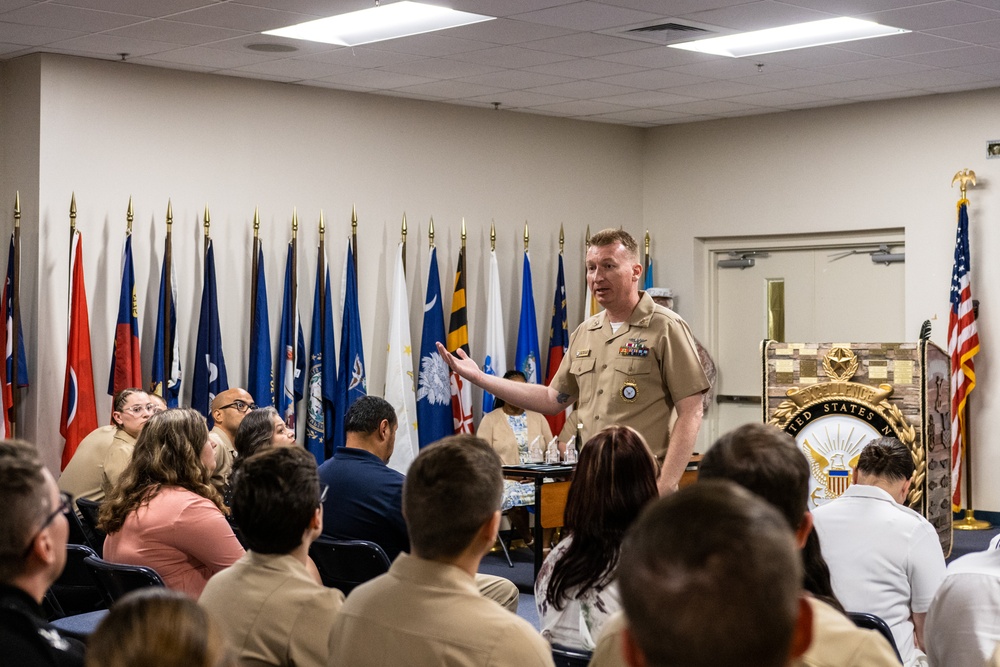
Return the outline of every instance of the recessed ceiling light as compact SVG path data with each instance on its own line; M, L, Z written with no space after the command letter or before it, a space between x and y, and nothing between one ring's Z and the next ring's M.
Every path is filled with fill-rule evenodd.
M729 35L668 45L674 48L732 57L743 57L891 35L906 33L911 31L859 19L842 17Z
M245 48L253 51L269 53L288 53L298 51L298 48L290 45L270 42L264 43L254 43L245 45Z
M404 0L402 1L329 17L264 32L266 34L347 46L352 46L419 34L491 20L495 17L459 11L444 7Z

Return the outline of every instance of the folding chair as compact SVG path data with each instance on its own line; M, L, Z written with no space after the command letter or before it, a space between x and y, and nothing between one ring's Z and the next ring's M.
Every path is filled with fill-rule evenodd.
M82 517L82 522L84 530L88 537L88 542L98 556L103 556L103 547L106 533L98 527L98 517L101 503L83 498L78 498L76 503Z
M320 537L310 547L310 555L316 564L325 586L337 588L347 595L356 587L388 571L390 563L385 553L380 546L372 542L360 540L341 541Z
M591 652L584 651L570 648L556 644L551 647L552 651L553 661L556 667L586 667L589 663L592 656Z
M60 576L51 587L47 594L58 608L59 616L69 616L96 611L107 607L106 599L102 587L85 561L87 557L96 556L94 550L87 546L76 544L67 544L67 556L65 566Z
M898 659L902 665L902 659L897 647L891 630L887 623L881 618L873 614L861 612L846 612L847 616L853 621L855 625L861 628L876 630L886 638Z
M89 566L102 587L107 602L109 606L130 591L152 586L164 586L164 582L157 572L150 567L113 563L106 561L96 556L87 556L83 561Z

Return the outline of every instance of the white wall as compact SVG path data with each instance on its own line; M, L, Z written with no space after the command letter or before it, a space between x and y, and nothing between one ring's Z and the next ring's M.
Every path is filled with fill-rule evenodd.
M699 239L726 236L745 236L897 228L905 228L906 256L905 320L908 340L915 340L924 319L933 320L933 341L946 348L950 278L953 263L958 187L950 187L955 172L966 167L975 170L980 185L969 191L973 297L982 301L979 332L983 352L975 359L978 387L971 397L974 501L977 509L1000 511L1000 486L994 473L1000 466L1000 443L993 438L990 426L1000 420L1000 393L994 388L998 379L990 361L1000 348L1000 327L995 309L1000 300L1000 264L993 255L1000 243L1000 160L985 160L985 140L1000 138L1000 89L878 102L651 129L645 146L643 199L645 223L659 239L657 250L667 260L658 274L679 293L683 311L696 333L704 332L708 314L707 270ZM880 299L878 284L865 294L844 295L844 302L832 305L849 315L852 299Z
M468 223L468 295L473 351L481 351L490 220L496 219L510 359L516 336L524 221L530 224L536 307L543 350L547 343L560 222L566 226L567 278L572 327L582 316L584 227L621 226L641 234L641 130L447 105L49 55L36 55L7 64L7 70L35 79L40 102L39 185L32 220L45 239L33 258L24 260L39 276L38 288L22 300L37 300L37 315L25 323L33 385L26 395L26 430L55 466L63 443L58 430L65 358L69 202L75 190L84 245L99 422L108 418L111 400L105 394L119 286L120 258L128 197L133 196L136 214L133 240L145 376L149 373L167 200L173 200L174 254L179 281L178 326L185 371L183 401L189 400L202 274L202 212L209 204L216 250L224 349L231 386L245 383L253 207L260 205L273 341L275 345L291 211L297 206L300 225L299 302L308 345L320 208L325 211L332 283L339 284L353 204L359 213L360 302L370 392L382 393L390 280L403 211L409 220L408 271L414 350L418 350L427 267L427 221L434 216L445 309L450 305L461 217ZM19 180L32 176L6 164L0 207ZM3 125L0 143L18 129Z

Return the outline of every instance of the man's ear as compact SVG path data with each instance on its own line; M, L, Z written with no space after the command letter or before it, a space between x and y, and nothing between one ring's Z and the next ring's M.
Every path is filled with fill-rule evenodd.
M812 514L810 511L806 511L798 527L795 532L795 540L798 548L801 550L805 545L809 535L813 529L814 523L814 519Z
M806 652L812 643L813 629L813 612L805 593L801 593L799 599L799 612L793 633L789 654L790 661L800 657Z
M631 667L646 667L646 658L638 644L635 637L630 628L627 626L621 630L621 650L625 663Z

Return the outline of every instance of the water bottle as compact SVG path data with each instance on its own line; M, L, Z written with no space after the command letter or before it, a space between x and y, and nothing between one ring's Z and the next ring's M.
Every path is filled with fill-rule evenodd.
M567 444L565 454L565 463L569 464L573 464L577 463L576 435L573 435Z

